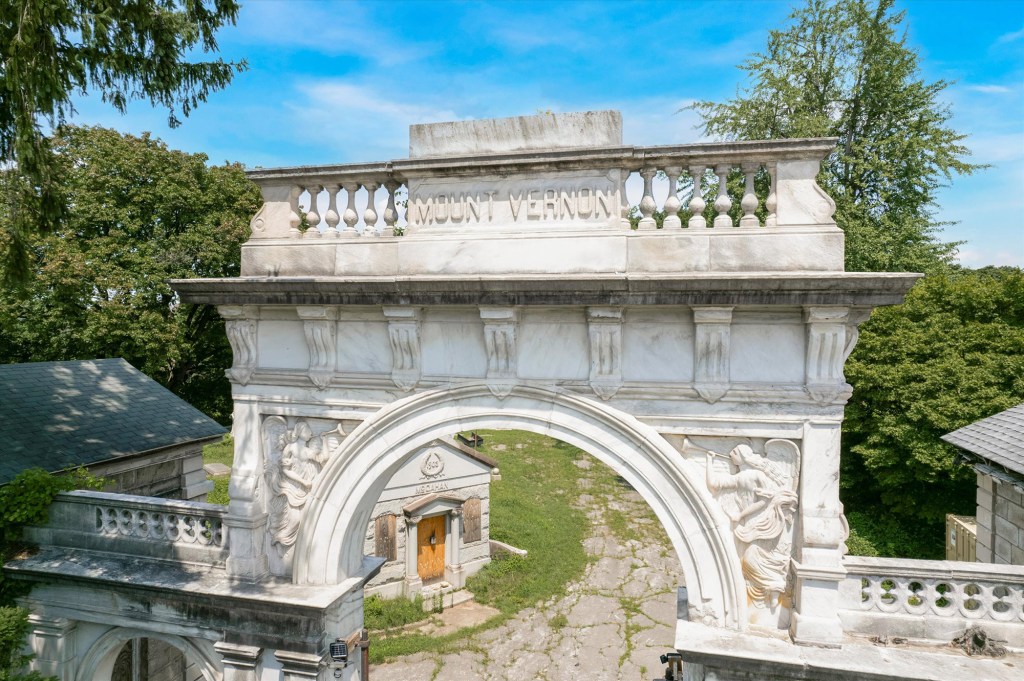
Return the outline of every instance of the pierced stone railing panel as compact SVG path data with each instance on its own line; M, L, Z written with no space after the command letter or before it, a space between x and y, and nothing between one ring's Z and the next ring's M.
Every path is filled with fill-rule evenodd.
M40 545L118 553L130 555L221 565L227 556L228 539L224 520L228 512L225 507L212 504L97 492L77 491L58 495L50 509L49 521L45 526L28 528L26 532L27 539Z
M847 556L844 562L848 575L840 588L845 609L841 616L848 633L899 635L915 638L946 640L953 634L975 623L1015 647L1024 647L1024 566L1016 566L946 561L933 561Z

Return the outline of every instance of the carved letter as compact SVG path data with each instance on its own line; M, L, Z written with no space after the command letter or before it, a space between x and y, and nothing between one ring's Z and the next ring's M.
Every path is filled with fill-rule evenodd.
M713 403L722 398L728 391L730 383L730 344L732 307L693 307L695 330L694 367L694 387L705 401Z
M336 345L335 341L336 327L336 309L319 306L298 306L297 311L299 318L303 320L304 331L309 357L308 376L317 388L322 390L329 385L334 375L336 363Z
M480 307L480 314L484 324L484 339L488 362L487 384L492 394L500 398L506 397L517 382L517 354L516 335L517 311L510 307Z
M610 399L622 385L621 368L621 340L622 308L591 307L587 309L588 328L590 344L590 372L589 381L593 391L605 400Z
M518 215L521 210L524 199L524 192L521 191L514 197L510 191L510 198L509 198L512 215L514 220L518 219Z
M421 376L420 323L420 309L409 307L383 307L383 314L388 320L388 328L393 361L391 377L395 385L403 391L413 390Z

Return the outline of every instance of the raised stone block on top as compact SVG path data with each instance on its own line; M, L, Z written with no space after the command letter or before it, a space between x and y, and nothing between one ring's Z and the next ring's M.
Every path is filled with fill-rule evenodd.
M622 145L622 119L619 111L591 111L437 123L410 125L410 158L509 153L590 147L609 147Z

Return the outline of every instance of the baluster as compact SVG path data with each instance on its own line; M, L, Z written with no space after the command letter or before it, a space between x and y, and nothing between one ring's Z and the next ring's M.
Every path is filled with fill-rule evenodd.
M301 233L298 228L301 223L301 217L299 213L298 198L302 190L301 186L296 185L292 187L288 195L290 212L288 221L289 227L289 237L294 238L301 237Z
M633 172L628 169L621 170L621 186L620 190L621 196L620 223L624 229L631 229L631 224L629 218L630 208L626 191L626 181Z
M354 183L347 183L343 185L347 193L347 207L344 213L343 218L347 228L342 232L343 236L350 237L359 236L355 228L359 218L355 205L355 196L360 184Z
M770 178L770 189L765 204L767 212L765 223L765 227L772 227L777 225L777 216L776 212L777 208L776 177L776 161L769 161L766 165Z
M681 207L681 203L678 197L678 180L683 169L679 166L673 167L666 167L665 171L669 181L668 193L664 205L664 210L666 214L663 224L663 228L667 229L672 228L681 228L681 221L678 214Z
M398 214L395 201L395 197L400 184L392 178L385 182L384 186L388 193L388 202L383 214L385 225L382 236L394 236L395 232L395 228L398 218Z
M758 206L758 200L755 192L754 183L754 176L760 164L753 162L746 162L741 165L741 169L745 176L745 185L744 194L740 203L743 213L739 223L739 227L759 227L759 221L754 213Z
M329 204L325 219L328 228L324 232L324 236L331 237L337 237L339 233L337 227L340 222L340 216L338 212L337 201L337 195L340 191L341 187L337 184L332 184L325 187L329 195Z
M655 168L644 168L639 172L644 181L644 192L639 206L642 216L643 216L639 222L639 229L656 229L656 222L653 215L657 208L656 202L653 196L653 190L652 183L657 171Z
M702 195L702 184L704 175L706 168L702 165L690 166L689 171L693 180L693 190L688 204L688 208L691 214L688 224L688 228L704 228L708 226L704 217L703 213L706 207L706 203Z
M714 220L714 228L734 226L728 212L732 206L732 199L728 196L727 189L727 179L730 168L726 163L715 167L715 172L718 177L719 184L718 189L718 194L714 203L714 207L718 213Z
M365 226L362 233L364 237L377 237L376 223L378 219L378 215L375 204L375 192L380 186L377 182L364 183L364 187L367 191L368 196L367 207L364 213L364 218Z
M321 235L318 226L321 218L317 210L317 201L319 193L322 189L322 186L314 184L307 187L310 203L310 207L306 214L307 229L303 236L310 238L319 238Z

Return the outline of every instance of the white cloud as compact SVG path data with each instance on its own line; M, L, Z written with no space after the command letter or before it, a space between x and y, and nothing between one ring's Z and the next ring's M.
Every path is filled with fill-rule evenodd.
M988 249L972 247L964 247L959 250L958 259L960 264L967 267L976 268L987 266L1009 266L1024 267L1024 250Z
M1019 30L1001 35L996 41L995 45L999 45L1011 42L1024 38L1024 28L1019 29Z
M989 84L983 84L981 85L969 85L966 89L987 94L1007 94L1012 92L1011 88L999 85Z

